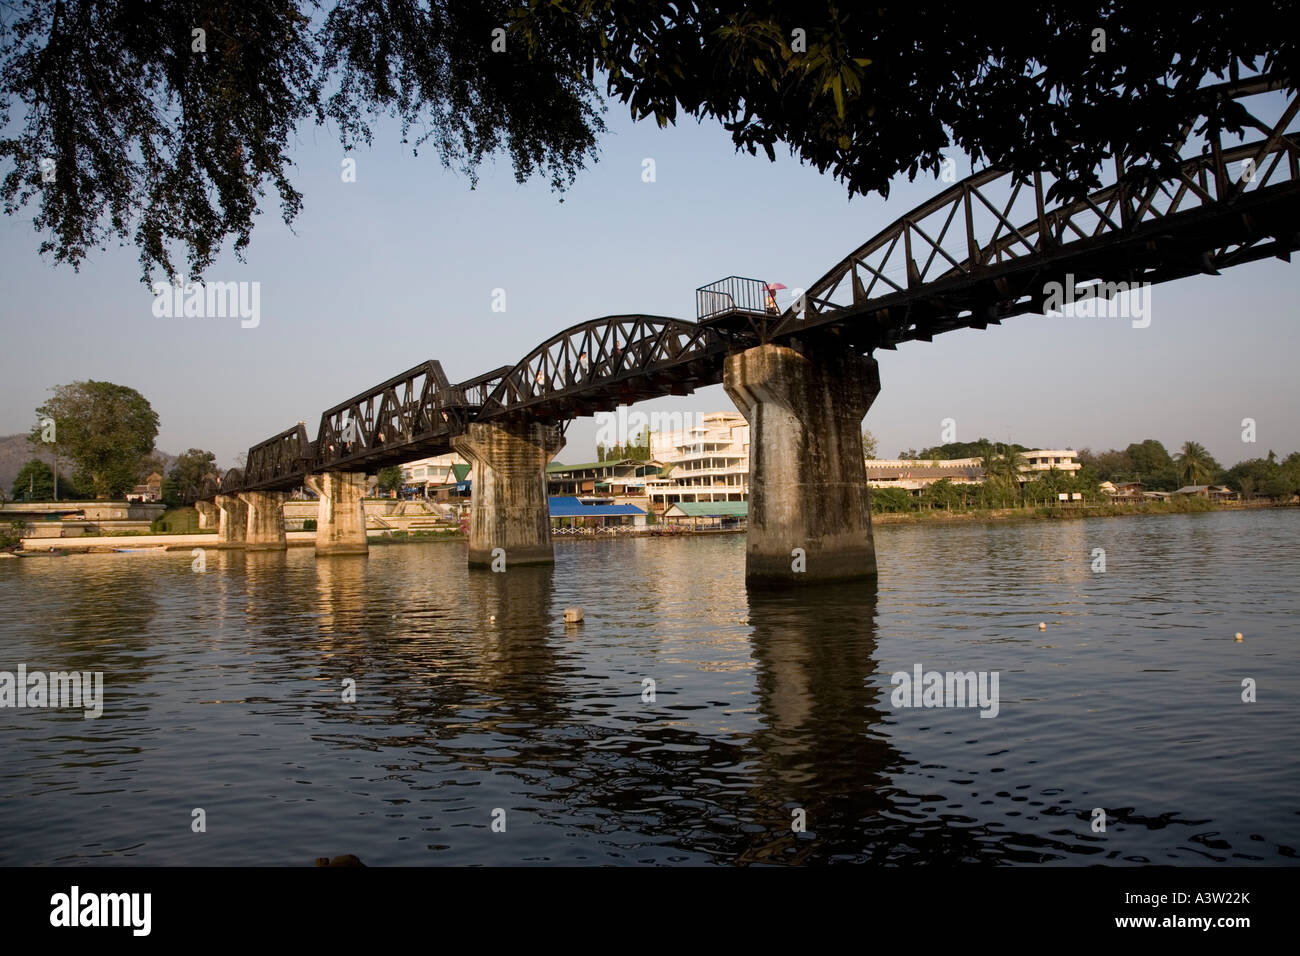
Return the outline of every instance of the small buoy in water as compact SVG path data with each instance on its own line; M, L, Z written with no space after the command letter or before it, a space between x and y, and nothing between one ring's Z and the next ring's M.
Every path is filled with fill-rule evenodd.
M1045 630L1046 628L1046 623L1044 622L1040 622L1038 626L1040 631L1041 630Z
M1235 642L1241 642L1244 640L1243 635L1240 631L1235 634Z
M584 619L584 613L582 608L578 606L569 607L564 610L564 620L566 624L582 623Z
M490 623L494 623L496 619L494 615L490 615L489 620Z

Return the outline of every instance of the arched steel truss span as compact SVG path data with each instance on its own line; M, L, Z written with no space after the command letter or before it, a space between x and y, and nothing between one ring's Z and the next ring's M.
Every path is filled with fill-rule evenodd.
M565 330L538 346L507 373L479 410L478 420L525 415L557 423L666 394L684 395L701 386L717 383L729 340L722 332L696 323L661 316L618 315L587 321Z
M1300 246L1300 137L1295 126L1300 99L1291 91L1276 121L1266 122L1246 109L1248 140L1232 143L1220 132L1204 140L1191 140L1194 125L1184 128L1184 159L1173 175L1145 187L1134 186L1119 162L1101 172L1112 181L1081 200L1053 205L1046 200L1051 182L1040 174L1025 182L997 169L977 172L900 217L834 266L779 316L755 316L755 310L735 310L730 325L743 318L766 341L833 327L852 345L867 351L963 328L982 329L1014 314L1041 313L1052 282L1074 290L1081 284L1103 283L1110 295L1199 273L1215 274L1232 266L1267 257L1289 258ZM1212 88L1213 94L1242 99L1286 87L1279 79L1259 78Z

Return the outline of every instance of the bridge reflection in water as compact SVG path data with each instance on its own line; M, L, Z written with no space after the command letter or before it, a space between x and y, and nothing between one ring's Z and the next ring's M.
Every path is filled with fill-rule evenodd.
M572 542L558 549L558 565L471 574L454 541L375 548L370 556L317 561L307 552L210 554L206 573L192 573L188 554L92 555L0 565L0 603L11 609L6 636L12 661L106 672L103 717L36 708L3 710L7 757L0 769L11 839L0 845L0 864L117 860L154 864L193 862L190 810L204 806L215 838L201 843L205 864L298 864L326 854L355 853L370 863L647 863L883 861L1295 863L1293 728L1287 719L1300 688L1285 651L1297 601L1297 511L1273 511L1061 523L880 528L890 550L879 589L859 582L773 591L743 587L743 540L734 536ZM1001 710L993 720L971 708L893 709L888 675L919 662L937 669L1001 671ZM1243 741L1237 676L1245 666L1268 689ZM1096 543L1128 558L1103 576L1085 570ZM561 608L583 604L587 622L566 627ZM1089 812L1105 806L1111 830L1092 833ZM1245 645L1232 642L1225 621L1250 633ZM509 817L505 834L490 829L494 809ZM1194 588L1170 589L1169 567ZM793 831L794 810L806 813L807 832Z

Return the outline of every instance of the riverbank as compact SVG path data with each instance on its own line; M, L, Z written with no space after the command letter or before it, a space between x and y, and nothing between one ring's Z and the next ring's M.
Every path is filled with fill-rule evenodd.
M71 553L144 553L164 551L189 551L196 548L219 550L224 548L214 532L209 533L94 536L83 536L71 538L24 538L21 551L32 553L60 551ZM371 546L463 537L459 531L373 532L368 533L368 542ZM287 531L286 542L289 547L314 547L317 535L315 531ZM238 545L229 550L243 550Z
M872 525L943 524L957 522L987 521L994 522L1072 519L1142 515L1185 514L1300 507L1300 504L1265 501L1217 503L1191 498L1121 505L1108 503L1080 506L996 509L944 510L873 514ZM28 552L64 551L70 553L144 553L164 551L189 551L195 548L219 549L223 547L213 532L193 534L174 534L91 536L58 539L44 538L24 538L21 550ZM660 525L635 531L605 534L556 535L555 540L605 540L612 537L681 537L744 533L744 528L669 531ZM369 533L368 540L371 545L384 546L440 539L464 538L457 530ZM288 547L311 547L316 543L316 531L291 531L285 533Z
M1064 520L1070 519L1143 515L1197 514L1212 512L1300 507L1300 504L1262 501L1215 503L1195 498L1177 500L1153 501L1137 504L1117 504L1105 503L1077 506L1025 508L948 510L939 509L902 513L882 513L872 515L873 525L896 524L944 523L962 521Z
M23 552L65 551L71 553L88 553L176 551L188 551L196 548L219 549L223 547L215 532L188 534L141 534L98 536L83 536L67 538L33 537L24 538L21 543ZM314 546L316 532L286 532L289 547Z

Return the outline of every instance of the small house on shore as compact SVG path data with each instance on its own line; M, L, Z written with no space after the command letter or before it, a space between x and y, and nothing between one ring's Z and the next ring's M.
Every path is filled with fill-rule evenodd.
M1227 486L1202 485L1188 485L1176 490L1173 494L1194 497L1204 498L1214 501L1233 501L1238 499L1238 494Z
M664 512L665 523L676 525L689 524L692 530L709 529L715 530L738 529L745 526L747 518L748 501L716 501L688 502L682 501L670 505Z
M648 513L642 508L628 504L615 504L610 500L581 500L575 497L549 497L548 502L552 527L578 528L609 527L645 527Z
M146 503L157 502L161 500L162 475L154 472L148 476L145 483L137 485L125 496L126 501Z
M1143 501L1145 488L1141 481L1104 481L1099 484L1099 489L1114 501L1124 502L1129 501Z

